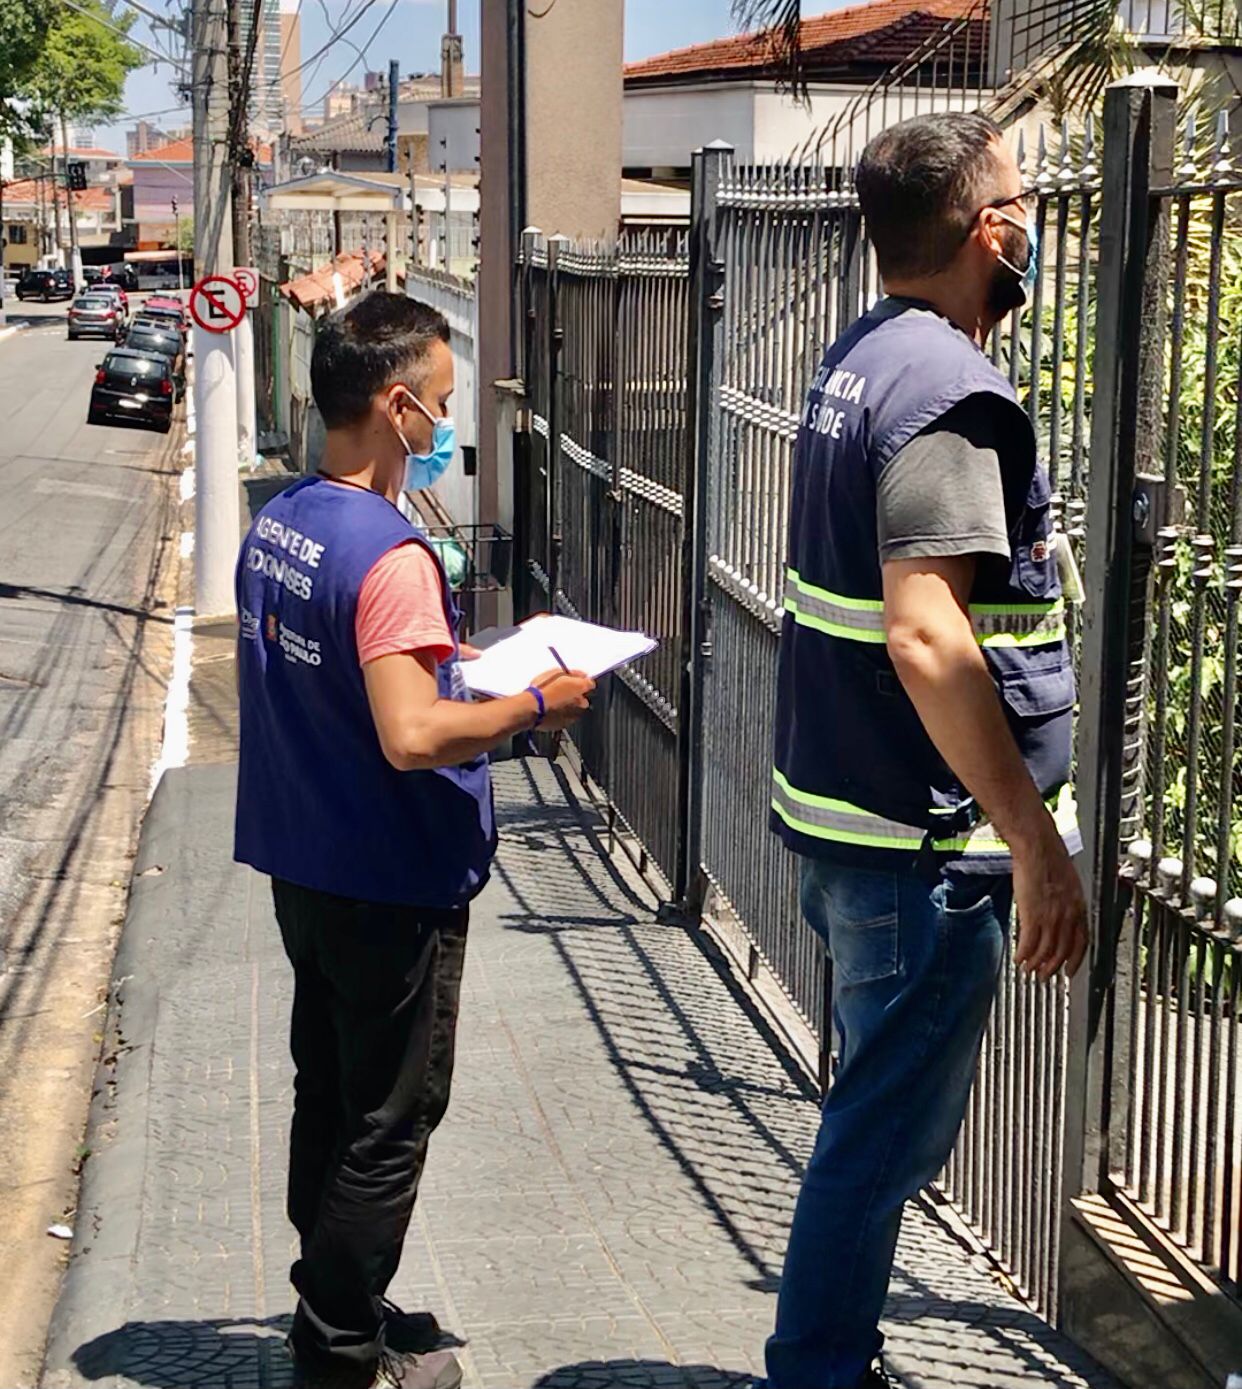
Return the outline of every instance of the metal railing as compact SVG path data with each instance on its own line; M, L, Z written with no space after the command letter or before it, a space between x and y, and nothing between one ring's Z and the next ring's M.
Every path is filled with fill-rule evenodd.
M1229 158L1227 118L1221 112L1212 139L1200 141L1193 117L1187 122L1173 178L1150 190L1160 263L1168 273L1155 311L1145 316L1144 347L1157 375L1140 427L1138 450L1146 506L1153 508L1148 537L1135 569L1136 668L1142 671L1141 710L1120 813L1127 858L1120 866L1130 918L1116 1001L1115 1063L1127 1072L1129 1101L1113 1115L1110 1175L1227 1288L1237 1292L1242 1279L1242 1106L1237 1099L1242 1050L1242 775L1238 735L1242 527L1242 176Z
M601 704L572 732L586 773L608 789L610 814L637 844L641 868L653 867L677 890L682 611L682 558L688 417L686 392L688 264L684 231L628 233L616 248L574 248L558 237L544 244L535 232L525 234L517 284L533 425L525 473L518 485L518 536L525 541L526 573L516 595L520 610L544 608L612 625L643 629L661 641L651 660L609 682Z
M1236 423L1242 269L1228 234L1236 183L1218 147L1212 169L1153 186L1153 207L1205 208L1172 239L1168 342L1152 303L1133 325L1117 316L1134 199L1141 194L1118 114L1133 84L1109 92L1112 124L1100 155L1091 123L1021 151L1042 239L1041 275L1030 308L1000 326L987 347L1028 411L1053 482L1057 530L1089 573L1086 615L1070 622L1086 694L1076 742L1099 942L1088 983L1040 983L1005 967L965 1124L942 1185L1032 1305L1055 1318L1066 1197L1116 1184L1135 1196L1236 1293L1238 1188L1237 1023L1239 952L1235 888L1198 884L1198 921L1191 878L1242 849L1229 807L1241 789L1236 729L1241 471ZM849 181L825 165L739 169L722 146L696 154L689 242L603 250L527 240L516 280L534 428L516 485L528 610L549 606L599 620L646 626L663 641L660 661L618 679L576 738L585 767L685 915L725 920L745 937L749 973L767 969L821 1041L821 1075L829 1079L828 970L820 945L798 916L795 861L768 831L771 726L793 447L806 387L825 348L879 291ZM1141 476L1156 457L1200 494L1195 531L1170 531L1149 609L1142 564L1132 573L1126 536L1149 497L1127 491L1122 445ZM1180 847L1176 895L1154 869L1138 880L1123 851L1155 823L1153 861ZM1168 355L1164 411L1155 413L1152 368ZM1138 405L1118 408L1116 381L1144 382ZM1096 1172L1085 1158L1093 1132L1110 1159ZM1101 635L1115 618L1130 645L1106 649ZM1169 715L1177 689L1186 691L1185 725ZM1206 290L1195 299L1190 271L1203 262Z

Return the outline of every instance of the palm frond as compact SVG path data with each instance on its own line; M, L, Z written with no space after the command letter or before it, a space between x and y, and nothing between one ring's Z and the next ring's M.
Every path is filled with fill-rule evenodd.
M765 35L771 45L773 59L779 69L779 82L804 100L807 92L801 40L802 16L802 0L734 0L731 7L734 22L742 32L757 31Z

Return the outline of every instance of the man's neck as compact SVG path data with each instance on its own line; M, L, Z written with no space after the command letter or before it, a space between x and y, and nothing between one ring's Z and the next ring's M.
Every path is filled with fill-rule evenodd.
M962 286L944 276L884 281L885 293L892 297L905 298L925 302L960 329L978 345L982 346L994 325L973 287Z
M395 504L399 496L398 479L386 480L387 468L382 459L377 457L370 439L358 437L350 430L329 430L326 435L324 450L319 469L324 476L373 491Z

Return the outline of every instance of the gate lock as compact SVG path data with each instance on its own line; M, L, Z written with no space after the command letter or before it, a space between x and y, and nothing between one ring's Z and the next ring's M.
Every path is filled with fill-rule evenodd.
M1178 483L1169 484L1164 477L1158 475L1140 474L1136 477L1132 508L1135 545L1155 549L1162 532L1170 528L1179 529L1184 525L1186 510L1186 495L1184 487Z

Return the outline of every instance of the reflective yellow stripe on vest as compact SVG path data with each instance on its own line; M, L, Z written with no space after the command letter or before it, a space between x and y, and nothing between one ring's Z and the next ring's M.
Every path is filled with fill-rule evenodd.
M778 769L774 769L772 808L790 828L809 837L838 843L892 850L918 851L921 847L926 833L921 827L890 820L844 801L817 795L795 788ZM962 835L933 839L936 852L969 855L1008 855L1009 848L989 822L983 822ZM1067 785L1048 803L1058 830L1064 838L1077 830L1076 804L1072 789Z
M787 572L787 587L784 605L798 624L839 638L874 644L886 643L882 601L847 597L805 582L791 567ZM1064 600L1059 598L1050 602L970 604L969 611L976 639L983 647L1022 647L1060 643L1066 636Z

